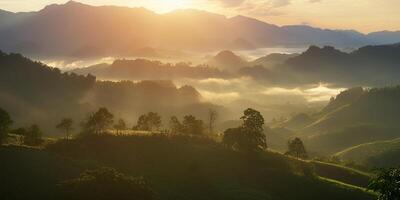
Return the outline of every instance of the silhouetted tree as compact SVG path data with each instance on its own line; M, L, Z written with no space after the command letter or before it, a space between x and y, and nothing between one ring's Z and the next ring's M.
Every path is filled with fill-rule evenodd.
M173 134L182 134L184 130L184 128L180 121L179 120L176 116L172 116L169 123L170 131Z
M97 112L90 114L90 115L82 124L83 133L86 134L103 134L108 129L112 126L114 115L109 112L107 108L101 107Z
M115 129L117 134L119 134L122 130L126 130L127 128L125 121L123 119L119 119L117 124L114 125L114 129Z
M38 125L34 124L26 130L26 132L24 136L24 144L34 146L39 145L43 142L42 137L43 134Z
M296 137L292 140L289 140L288 143L288 151L284 154L293 156L295 157L304 159L308 158L308 155L305 148L303 143L301 139Z
M117 171L115 169L102 167L94 170L88 170L81 174L78 178L66 181L60 184L59 186L65 199L87 200L91 199L102 200L116 199L121 200L152 200L154 195L152 190L146 181L142 178L136 178L128 176Z
M56 125L56 128L62 130L60 131L65 131L67 141L69 139L70 133L72 130L73 120L69 118L65 118L63 119L62 119L60 123Z
M246 110L245 109L244 114L241 118L243 122L242 126L238 127L239 128L227 129L224 133L223 142L227 147L239 150L248 152L255 151L261 151L267 149L266 137L263 131L264 119L260 112L250 108Z
M376 192L379 194L378 199L381 200L400 200L400 168L392 168L390 169L381 169L375 178L371 179L371 180L368 186L368 189Z
M197 118L192 115L186 115L188 116L184 116L184 118L182 122L183 128L183 132L186 134L199 135L203 135L204 133L204 122L201 120L195 119Z
M9 131L9 129L13 122L10 117L8 113L4 110L0 108L0 144L6 139Z
M218 116L217 111L212 109L209 109L208 116L208 122L209 134L212 134L214 131L214 126Z
M152 131L159 130L159 129L161 126L161 117L158 113L150 112L148 113L140 116L138 120L137 125L133 128L136 130L148 131Z

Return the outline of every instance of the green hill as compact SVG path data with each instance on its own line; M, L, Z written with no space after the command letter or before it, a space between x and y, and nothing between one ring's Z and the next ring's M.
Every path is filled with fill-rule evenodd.
M400 138L397 139L367 143L355 146L342 151L334 155L345 162L351 162L371 168L392 167L396 167L400 165L400 159L398 155L400 154Z
M48 147L49 151L77 160L91 160L100 164L113 167L127 174L135 176L144 176L150 182L160 199L283 199L373 199L371 195L356 187L349 187L344 184L336 184L313 175L313 165L296 159L291 159L280 154L268 152L257 156L251 156L228 150L211 140L203 138L195 138L180 136L125 136L121 137L111 136L92 136L71 141L60 141Z

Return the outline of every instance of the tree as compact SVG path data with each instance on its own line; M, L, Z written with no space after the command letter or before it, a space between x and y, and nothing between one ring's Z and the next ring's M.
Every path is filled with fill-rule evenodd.
M62 130L60 131L65 131L67 141L69 138L70 133L72 130L73 120L69 118L65 118L63 119L62 119L60 123L56 125L56 128Z
M303 143L301 139L296 137L292 140L289 140L288 143L288 151L284 154L293 156L295 157L304 159L308 158L308 156L305 148Z
M119 119L117 124L114 125L114 128L116 131L118 135L122 130L126 130L127 128L125 121L123 119Z
M214 131L214 126L218 116L217 111L212 109L209 109L208 116L208 122L209 134L212 134Z
M159 130L161 126L161 117L158 113L150 112L149 113L142 115L139 118L137 124L134 128L136 130L148 131L152 131Z
M223 142L227 147L238 150L247 152L260 151L267 149L266 137L263 131L264 119L260 112L250 108L246 110L245 109L244 114L241 118L243 122L241 126L233 129L227 129L224 133Z
M9 129L13 122L10 117L8 113L4 110L0 108L0 144L6 139L9 131Z
M197 135L203 135L204 133L204 122L201 120L195 119L197 118L192 115L187 115L186 117L185 115L182 124L183 128L183 132L186 134Z
M38 125L35 124L31 126L26 130L26 132L24 136L24 144L34 146L39 145L43 142L42 137L43 134Z
M91 114L90 114L88 118L82 124L83 133L86 134L102 134L110 128L113 123L113 118L114 118L113 114L110 113L107 108L103 107L96 112Z
M88 170L81 174L78 178L65 181L59 185L60 189L62 192L64 199L69 199L86 200L90 199L103 200L113 199L124 200L150 200L154 198L154 194L152 190L144 179L131 177L121 173L112 168L103 167L93 170Z
M391 168L389 169L381 169L378 173L376 177L371 180L368 186L368 189L376 192L379 193L378 199L381 200L400 200L400 168Z
M172 116L169 123L170 131L173 134L182 134L184 130L184 128L180 121L179 120L176 116Z

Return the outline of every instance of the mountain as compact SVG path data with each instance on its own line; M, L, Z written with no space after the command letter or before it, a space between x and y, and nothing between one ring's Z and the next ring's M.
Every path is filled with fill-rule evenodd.
M242 58L231 51L226 50L220 52L215 56L208 61L208 63L209 65L217 67L224 70L236 72L239 69L247 66L248 64L248 62Z
M148 47L171 50L176 49L184 50L209 51L234 48L241 49L274 46L300 46L313 44L320 45L330 45L351 47L377 43L365 35L352 31L343 31L313 28L308 26L285 26L281 27L248 17L240 16L229 18L222 15L196 10L179 10L164 14L157 14L143 8L132 8L112 6L91 6L69 0L68 4L56 4L50 5L39 11L27 13L17 13L1 12L3 17L0 21L0 48L7 51L18 52L45 57L93 57L116 56L132 56L140 49Z
M321 83L326 83L340 87L353 87L359 85L374 87L379 87L391 84L398 84L400 71L398 67L400 54L400 44L387 45L366 46L349 53L343 52L330 46L321 47L315 46L311 46L304 52L299 55L287 59L286 61L271 68L256 66L242 70L241 74L252 76L260 80L266 81L272 84L298 87L300 85L316 84Z
M297 56L300 54L287 54L273 53L259 58L251 62L250 65L255 66L260 65L268 69L273 68L285 62L290 58L292 58Z
M399 43L400 41L400 31L380 31L382 32L377 32L369 33L368 36L370 39L378 43L384 44Z
M136 59L134 60L117 60L110 64L100 64L84 68L72 70L72 72L83 75L92 74L101 79L110 80L170 80L188 78L198 79L203 78L219 78L228 77L229 74L214 67L203 65L194 66L189 63L179 63L173 64L167 63L163 63L159 61L153 61L145 59Z
M163 116L167 117L171 115L181 115L190 113L196 115L200 118L206 116L205 112L210 108L220 109L213 105L202 101L202 97L196 89L190 86L177 87L172 81L142 81L136 82L124 81L120 82L102 81L96 81L96 77L89 75L84 76L73 73L62 73L59 69L50 67L38 62L35 62L18 54L7 54L0 51L0 107L8 111L15 122L15 126L26 126L35 123L39 125L44 129L46 133L51 134L55 128L55 124L65 117L73 118L77 125L86 115L86 114L104 106L108 108L112 112L118 113L118 116L130 121L132 123L136 121L138 116L149 111L158 112Z

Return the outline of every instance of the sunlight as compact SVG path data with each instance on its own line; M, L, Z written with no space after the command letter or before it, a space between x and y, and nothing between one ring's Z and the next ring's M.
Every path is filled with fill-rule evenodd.
M157 11L162 12L168 12L179 9L182 9L186 7L190 1L186 0L161 0L163 1L158 1L156 5L157 9Z

